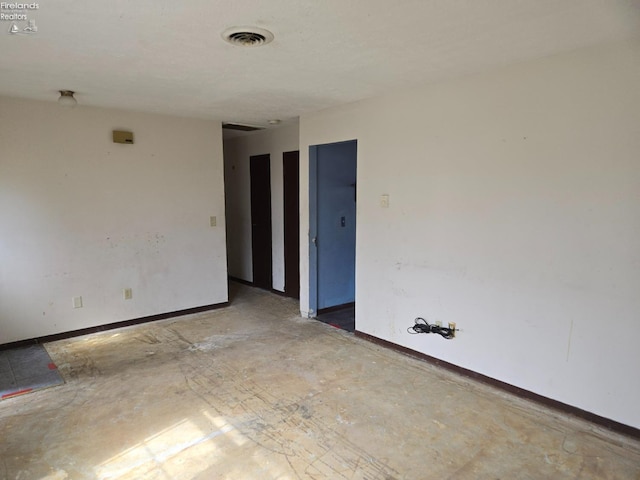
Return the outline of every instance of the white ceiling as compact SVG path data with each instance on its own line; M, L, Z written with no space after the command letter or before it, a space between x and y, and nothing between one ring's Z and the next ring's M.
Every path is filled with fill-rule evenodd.
M40 0L40 8L27 14L36 21L38 33L29 35L8 35L10 22L0 21L0 91L0 95L56 101L58 89L76 90L79 104L173 114L233 122L265 125L269 119L293 120L300 114L401 89L591 45L624 39L640 34L640 0L199 0ZM270 30L275 36L274 42L260 48L242 48L224 43L220 35L227 27L250 24Z

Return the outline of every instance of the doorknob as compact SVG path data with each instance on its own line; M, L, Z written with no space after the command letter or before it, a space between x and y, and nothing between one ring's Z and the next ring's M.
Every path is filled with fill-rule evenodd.
M311 238L311 242L314 243L312 244L317 246L317 236L316 238L315 236Z

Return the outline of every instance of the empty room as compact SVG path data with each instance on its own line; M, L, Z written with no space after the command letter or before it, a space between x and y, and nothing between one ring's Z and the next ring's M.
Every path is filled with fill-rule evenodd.
M640 0L335 1L251 0L88 2L64 1L0 4L0 480L133 479L333 480L640 479L640 69Z

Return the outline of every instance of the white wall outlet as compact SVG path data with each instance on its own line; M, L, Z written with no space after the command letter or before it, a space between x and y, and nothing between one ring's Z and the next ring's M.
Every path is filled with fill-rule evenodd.
M380 207L384 208L388 208L389 206L389 195L387 194L382 194L380 197Z
M132 289L130 288L127 288L123 289L123 295L125 300L128 300L132 299Z
M452 330L452 336L455 337L456 327L456 323L454 322L450 322L449 321L448 328Z
M215 227L217 224L217 220L216 216L211 216L210 219L210 225L211 227Z
M82 297L80 296L76 297L73 297L72 301L73 305L73 308L82 308L83 306Z

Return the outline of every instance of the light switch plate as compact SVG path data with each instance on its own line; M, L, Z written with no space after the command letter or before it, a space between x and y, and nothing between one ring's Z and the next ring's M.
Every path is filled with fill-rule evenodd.
M383 208L388 208L389 206L389 196L388 194L384 194L380 196L380 206Z
M215 227L217 224L217 220L216 216L211 216L210 219L210 225L211 227Z
M113 142L115 143L128 144L132 144L134 143L133 132L123 131L117 131L115 130L111 133L113 133Z
M73 308L82 308L83 306L82 297L80 296L76 297L73 297L72 302L73 300Z

